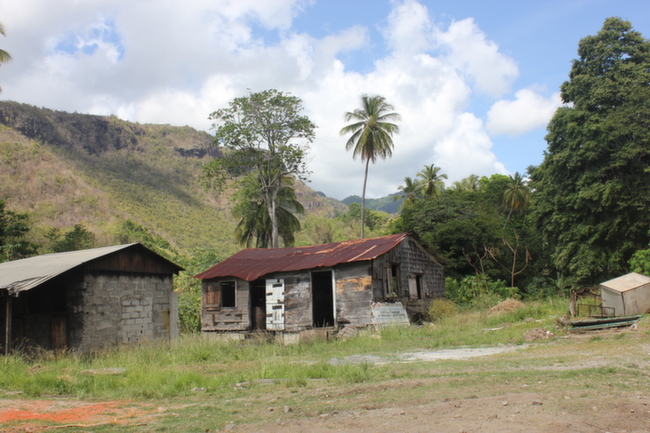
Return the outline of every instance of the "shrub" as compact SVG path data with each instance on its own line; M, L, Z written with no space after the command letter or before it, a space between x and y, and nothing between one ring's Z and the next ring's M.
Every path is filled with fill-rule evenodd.
M428 312L429 319L433 322L438 321L444 318L452 316L457 314L457 308L456 303L450 300L446 299L434 299L430 304L427 312Z

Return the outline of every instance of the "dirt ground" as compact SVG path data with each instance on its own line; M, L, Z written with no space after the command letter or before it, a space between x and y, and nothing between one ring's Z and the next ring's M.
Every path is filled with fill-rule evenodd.
M355 408L353 398L348 409L318 414L302 414L298 408L284 406L279 402L269 404L267 419L257 424L227 424L222 430L200 430L205 431L313 433L348 432L367 432L380 433L406 432L499 433L503 432L578 433L606 432L617 433L650 433L650 390L611 388L611 392L604 392L602 387L592 391L550 388L536 392L533 384L512 384L500 386L498 396L482 397L462 391L452 398L440 398L436 401L414 398L405 406L386 404L376 405L360 404ZM53 430L87 432L108 427L110 431L155 431L160 420L175 410L173 402L148 403L123 401L86 402L70 398L35 400L0 398L0 433L34 432ZM650 371L650 340L646 334L638 337L638 351L631 360L620 353L613 357L593 356L580 361L575 365L560 365L547 367L562 371L593 366L598 367L634 362L633 366L640 374L648 375ZM404 353L399 356L400 362L452 360L486 357L519 349L507 347L472 349L453 349ZM422 377L417 379L399 379L386 383L350 388L343 392L365 394L399 387L416 396L420 388L435 385L435 378ZM373 360L350 357L335 362L385 362L380 356ZM43 426L42 421L50 421L53 425Z
M611 401L605 394L597 398L581 398L579 411L567 404L574 398L565 392L550 393L509 393L497 398L465 398L406 407L375 408L371 407L357 407L346 411L327 413L318 416L297 419L281 418L263 425L228 425L221 431L246 432L283 432L287 433L373 432L378 433L409 432L415 433L434 432L478 432L495 433L499 432L590 433L594 432L635 433L650 432L650 394L630 393ZM0 428L3 433L36 432L53 430L78 431L91 431L95 428L110 425L121 431L150 430L158 418L165 415L169 408L154 405L123 401L97 402L90 403L73 400L0 400L0 426L19 420L19 425ZM37 420L51 420L57 425L47 427L33 423Z

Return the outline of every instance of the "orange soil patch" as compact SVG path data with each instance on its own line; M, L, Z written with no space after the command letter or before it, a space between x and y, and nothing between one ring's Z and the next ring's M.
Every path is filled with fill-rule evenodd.
M141 422L143 417L152 415L158 411L153 406L125 401L114 401L95 403L82 402L73 400L0 400L0 426L14 425L14 429L9 427L0 428L0 432L7 432L16 431L15 427L21 426L20 431L25 431L25 427L40 428L47 428L47 424L82 424L86 425L109 424L123 424L129 422Z

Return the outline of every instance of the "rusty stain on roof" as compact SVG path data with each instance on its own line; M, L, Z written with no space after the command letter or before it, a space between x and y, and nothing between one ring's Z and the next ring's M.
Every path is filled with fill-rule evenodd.
M248 281L253 281L267 274L278 272L284 272L329 267L344 263L350 263L359 261L372 260L386 253L398 245L408 234L402 233L376 238L362 239L312 246L288 248L266 249L244 249L224 261L197 275L195 277L204 280L222 277L236 277Z

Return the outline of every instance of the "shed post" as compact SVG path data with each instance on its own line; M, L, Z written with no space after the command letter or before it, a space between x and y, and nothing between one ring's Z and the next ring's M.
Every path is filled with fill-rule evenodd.
M4 355L9 355L11 348L11 338L12 332L11 327L12 319L11 315L12 311L11 298L7 290L5 296L5 331L3 349L4 347Z

